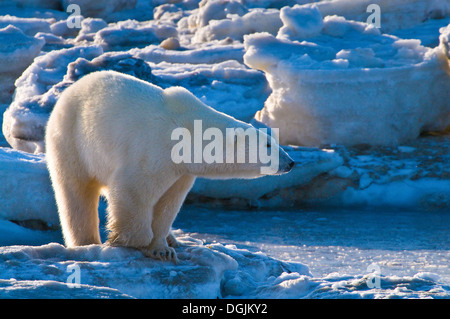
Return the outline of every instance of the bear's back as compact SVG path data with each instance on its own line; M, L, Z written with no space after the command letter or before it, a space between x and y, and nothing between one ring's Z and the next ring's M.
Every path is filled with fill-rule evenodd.
M150 104L154 101L160 103L163 97L163 89L155 85L132 76L114 71L99 71L88 74L72 85L72 88L77 91L77 94L82 94L85 100L100 99L108 101L112 99L122 103L123 106L133 104L137 104L141 102L145 104ZM99 103L105 107L109 106L106 103Z

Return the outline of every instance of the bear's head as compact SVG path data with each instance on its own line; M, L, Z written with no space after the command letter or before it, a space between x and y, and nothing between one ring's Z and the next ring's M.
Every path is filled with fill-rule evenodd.
M224 113L218 111L205 104L186 89L179 87L172 87L164 90L164 96L168 110L172 113L171 120L166 123L169 127L173 122L176 126L171 132L171 160L185 173L206 177L219 179L232 178L255 178L263 176L287 173L293 168L294 162L279 145L276 129L274 135L270 135L267 128L258 129L251 125L236 119Z
M172 140L180 140L172 148L171 156L174 163L182 165L188 173L199 176L218 179L237 178L255 178L267 175L274 175L287 173L293 168L294 162L284 150L279 146L277 134L270 135L267 129L258 129L248 124L227 116L217 120L205 119L197 119L187 128L177 128L172 136Z

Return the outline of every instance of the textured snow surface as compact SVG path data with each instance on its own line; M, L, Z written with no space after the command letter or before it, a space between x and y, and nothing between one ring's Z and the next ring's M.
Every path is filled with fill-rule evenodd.
M450 25L450 0L342 0L320 1L298 0L125 0L103 1L73 0L0 0L0 106L2 130L0 146L0 298L450 298L449 248L450 172L450 136L445 127L450 122ZM127 73L162 87L183 86L211 107L259 127L272 126L280 129L280 140L296 165L289 174L252 180L197 180L174 224L175 234L184 245L176 249L180 264L154 261L131 249L97 245L68 249L64 247L53 193L46 167L44 137L48 117L63 90L87 73L109 69ZM70 27L78 18L66 11L71 3L81 6L80 27ZM105 220L106 203L101 201L99 208L102 239L106 239ZM380 6L379 22L374 15L374 4ZM381 27L366 23L369 17Z
M70 298L105 298L129 297L142 298L212 298L242 295L253 296L263 295L288 280L285 275L288 271L295 279L310 277L307 267L296 262L286 263L268 257L261 253L252 253L247 250L219 244L206 245L189 237L179 240L186 246L178 250L179 264L157 261L144 257L140 252L129 249L96 245L67 249L56 242L38 247L24 246L12 246L0 248L0 260L6 261L0 264L1 272L0 297ZM79 271L79 281L70 277L76 266ZM75 287L71 285L80 283L81 287Z
M0 63L1 72L0 77L0 87L1 91L0 96L0 103L6 103L10 102L14 88L14 80L22 74L22 73L39 53L45 42L41 39L35 38L31 36L27 36L23 31L12 24L7 20L6 22L0 19L0 54L1 58Z
M422 213L391 211L387 212L321 211L268 211L252 212L215 210L213 216L211 210L186 205L174 225L186 231L176 230L175 234L183 246L176 249L180 260L179 265L147 259L140 252L130 249L95 245L68 249L56 242L61 241L59 231L37 231L8 225L0 238L2 245L13 232L22 233L22 246L6 246L0 248L0 297L5 298L239 298L450 298L448 264L450 242L447 235L448 213L431 213L425 221ZM38 242L45 234L54 242L38 246L26 246Z
M263 108L254 118L268 126L280 128L280 143L285 144L316 146L326 144L356 145L364 143L374 145L396 145L416 139L422 131L440 131L450 125L450 69L448 59L448 29L441 28L441 45L433 49L422 46L420 40L407 40L384 34L371 25L347 20L338 16L328 16L322 19L319 9L299 6L281 9L284 24L276 37L265 32L246 36L244 61L248 66L264 71L272 91ZM411 87L420 87L420 90L411 90Z
M14 67L14 73L2 72L0 81L5 87L0 102L9 103L15 86L14 98L4 115L3 132L9 144L15 148L34 153L44 152L43 137L48 116L63 89L70 85L71 81L63 81L76 59L82 58L90 62L104 54L130 54L129 58L143 60L123 70L123 62L116 60L96 68L77 70L77 77L99 69L113 69L140 76L144 67L148 69L141 78L163 87L177 85L184 86L212 107L245 121L255 118L269 126L280 128L282 143L310 146L333 143L350 145L362 143L392 145L415 139L421 131L443 130L450 123L448 48L449 1L413 0L377 1L286 1L196 0L168 3L153 1L114 1L105 6L103 2L75 1L61 1L64 8L73 2L80 5L82 16L79 28L71 28L68 24L73 17L62 16L55 3L26 3L0 6L0 27L11 25L4 35L13 38L3 41L3 62L11 58L21 63L5 63L5 69ZM370 3L382 8L381 30L366 22L370 14L367 8ZM10 41L24 49L11 51ZM409 87L422 87L411 91ZM20 76L28 64L28 69Z

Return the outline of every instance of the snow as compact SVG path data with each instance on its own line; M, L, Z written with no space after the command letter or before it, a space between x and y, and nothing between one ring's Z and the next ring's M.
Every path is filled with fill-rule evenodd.
M45 148L43 140L48 116L62 91L57 85L62 81L67 69L67 65L79 58L84 57L91 59L103 53L102 47L97 46L79 46L71 48L52 51L46 54L37 57L34 61L15 82L16 89L14 99L10 106L3 116L3 134L10 145L17 149L32 153L36 153L43 152Z
M394 30L409 28L419 24L428 19L433 19L437 18L448 17L450 13L450 4L449 0L392 0L388 1L384 0L361 0L357 1L347 0L334 0L330 1L321 1L317 3L304 5L307 6L316 6L323 16L337 15L342 16L348 19L362 22L366 22L369 17L373 12L368 5L376 5L380 7L380 25L383 32L389 33Z
M161 25L151 22L140 22L133 20L127 20L125 21L121 21L104 28L97 32L94 38L94 43L101 45L105 49L113 50L137 47L144 46L154 43L159 43L164 39L171 37L177 37L177 31L173 26L165 25Z
M27 67L39 53L44 44L43 40L31 37L26 35L18 28L11 24L3 27L3 24L0 19L0 52L1 58L0 63L0 67L2 71L0 75L0 103L6 103L10 102L14 88L13 82Z
M156 64L163 62L166 62L174 64L213 64L230 60L235 60L239 62L243 62L244 49L242 44L230 44L232 45L211 46L207 46L190 50L178 51L167 50L159 46L153 45L149 45L141 49L133 49L129 50L130 54L137 57Z
M372 210L347 210L343 209L319 210L312 208L300 210L271 210L248 212L236 210L219 210L214 213L215 223L211 223L211 212L209 208L184 207L173 226L180 227L196 238L211 242L230 243L277 257L282 260L296 261L307 265L312 276L300 275L287 272L285 279L296 279L304 285L309 287L307 293L291 285L292 290L284 292L296 298L448 298L448 283L450 278L448 270L449 240L447 225L450 216L445 212L429 212L424 220L424 211L416 212L392 209ZM370 289L367 284L371 273L370 266L375 264L380 270L380 288ZM422 275L423 271L429 275ZM229 220L235 221L232 225Z
M244 35L249 33L262 32L276 33L281 26L280 14L277 10L269 9L254 9L242 16L230 15L225 19L212 21L207 25L197 30L193 38L193 42L208 42L214 40L232 39L233 40L242 40Z
M450 298L450 275L449 270L450 144L449 140L450 102L450 0L342 0L320 1L296 0L185 0L181 1L143 0L88 1L84 0L16 0L0 2L0 111L3 115L0 145L0 298L413 298ZM162 87L183 86L211 107L259 127L279 127L281 144L296 163L291 173L252 180L197 180L174 224L174 234L183 245L177 249L179 265L147 259L137 250L99 245L65 249L53 194L46 166L44 136L47 119L62 91L87 73L109 69L127 73ZM81 28L69 28L68 4L80 4ZM371 13L368 4L380 5L380 28L366 23ZM106 239L106 203L101 199L99 207L101 239Z
M29 36L33 36L35 34L39 32L50 32L50 25L56 21L53 19L29 18L24 18L7 15L0 17L0 28L4 28L11 25L19 29L24 33Z
M1 165L0 172L0 194L2 194L2 202L0 213L0 220L40 220L46 223L57 225L59 224L58 216L55 213L56 207L48 172L47 173L45 158L41 155L34 155L8 148L0 148L0 161Z
M277 37L281 38L296 39L304 39L318 35L321 31L323 27L323 20L321 14L315 7L309 8L303 8L300 6L291 7L285 7L280 10L280 18L283 23L282 27L279 31Z
M243 5L241 1L232 0L218 1L203 1L199 3L199 9L195 10L196 12L192 13L188 18L188 23L190 28L196 28L203 27L209 24L210 20L222 20L226 18L228 14L233 14L241 16L248 12L247 7Z
M241 288L246 293L258 295L257 288L261 285L267 285L266 290L289 280L283 277L284 271L291 271L298 275L306 276L310 275L306 267L295 262L289 263L280 262L263 254L255 254L247 250L219 244L204 245L186 235L181 241L185 246L180 249L178 254L180 261L177 265L166 262L162 263L145 257L139 252L131 249L94 245L68 249L60 244L53 243L37 247L23 246L11 246L0 249L0 259L9 261L0 265L0 271L3 282L0 292L1 297L10 297L8 290L13 290L16 298L36 296L40 292L44 296L51 298L58 298L70 296L74 298L104 298L130 297L139 298L210 298L236 296ZM69 284L75 284L69 279L71 265L78 265L80 273L80 287L70 288ZM30 295L25 286L31 282L37 286ZM278 281L273 281L273 277L278 277ZM59 297L54 293L59 290ZM13 263L17 267L10 267Z
M224 198L241 198L256 201L260 198L277 190L293 187L298 187L302 185L307 185L314 178L335 168L343 163L342 157L336 152L332 151L328 152L320 150L310 149L287 148L288 154L297 164L293 169L289 175L273 176L266 176L259 179L242 180L238 182L235 180L219 180L213 181L205 179L198 179L191 192L196 195L219 199Z
M87 16L97 18L110 18L115 12L119 12L123 10L132 9L136 6L137 0L117 0L101 1L97 1L93 2L88 0L62 0L61 3L64 9L67 10L69 6L75 4L79 6L82 13Z
M250 67L264 71L272 91L263 108L254 117L268 126L280 128L280 143L313 146L332 144L354 145L365 143L376 145L397 145L417 138L422 131L444 130L450 123L450 91L449 64L447 58L446 29L442 29L441 45L433 49L422 46L420 40L398 38L380 33L378 29L368 24L346 20L342 17L328 16L322 19L318 7L296 6L282 9L284 25L276 37L267 33L258 33L245 36L245 49L244 62ZM421 90L411 91L410 87L421 87ZM434 105L431 112L428 105Z
M5 225L0 239L2 244L8 243L9 234L22 233L22 237L15 245L0 247L0 295L5 298L234 298L449 298L448 285L449 276L447 268L449 240L445 237L448 214L433 214L423 223L422 213L394 212L356 214L348 211L331 212L297 211L305 217L292 223L292 212L269 211L254 213L239 211L216 211L212 218L210 210L186 205L175 224L182 227L187 231L176 230L175 234L183 245L177 250L180 261L178 265L146 259L141 253L132 249L94 245L67 249L57 242L59 233L53 235L53 243L31 246L43 239L42 232L22 228L16 225ZM373 275L369 267L375 263L380 269L380 287L368 288L368 282ZM392 217L397 223L387 225L381 221ZM344 224L345 229L337 239L335 234ZM71 277L78 268L79 281ZM408 235L412 229L418 236L413 239ZM230 226L229 218L239 220ZM257 228L253 214L258 214ZM306 266L297 260L306 261L310 266ZM391 237L383 236L388 231ZM217 222L211 223L213 217Z

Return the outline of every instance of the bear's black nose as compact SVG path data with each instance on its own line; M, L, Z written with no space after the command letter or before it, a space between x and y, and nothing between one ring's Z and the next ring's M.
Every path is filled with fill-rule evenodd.
M291 161L288 166L289 166L289 169L292 169L294 167L295 163L294 161Z

